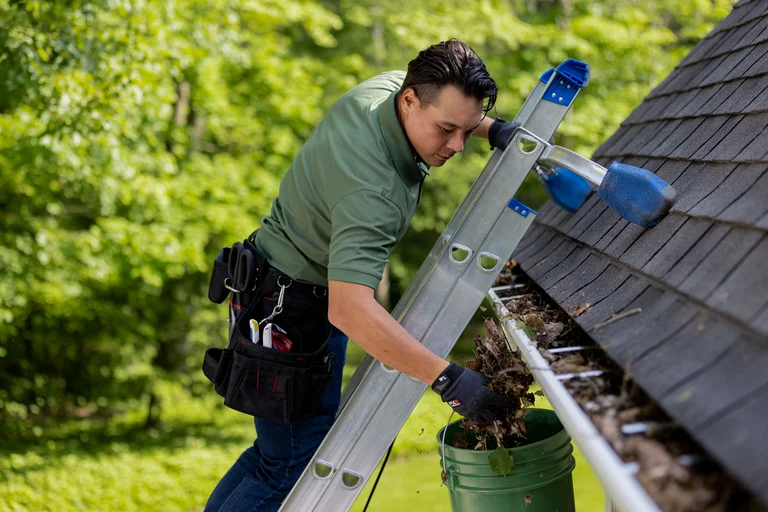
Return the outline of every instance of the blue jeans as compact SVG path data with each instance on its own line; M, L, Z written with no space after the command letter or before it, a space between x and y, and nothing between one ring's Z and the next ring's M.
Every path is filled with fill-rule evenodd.
M268 512L276 511L301 474L334 422L340 402L343 369L345 362L348 337L334 326L328 348L334 353L333 376L322 398L321 403L314 416L300 423L282 424L255 418L257 437L253 445L246 449L217 485L206 503L205 512L247 512L251 511Z

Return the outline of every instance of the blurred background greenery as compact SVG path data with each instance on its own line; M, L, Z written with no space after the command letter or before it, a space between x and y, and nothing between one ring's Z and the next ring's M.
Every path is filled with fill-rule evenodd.
M62 478L78 482L88 494L111 486L108 479L93 480L77 475L124 458L133 474L113 474L123 491L102 509L185 510L199 508L222 473L254 436L249 419L222 407L199 369L205 348L225 345L225 310L208 302L205 291L211 262L219 248L243 238L258 227L291 160L331 104L350 87L381 71L404 68L420 49L453 36L471 44L485 62L501 90L495 114L511 120L542 73L570 56L592 65L592 78L555 136L556 142L588 156L731 8L731 0L424 0L420 2L391 0L0 0L0 451L0 508L12 510L99 510L86 499L57 491ZM490 155L487 142L472 140L465 153L429 176L417 216L390 261L390 304L394 304ZM543 190L531 176L517 196L535 208L546 199ZM162 483L179 491L162 499L168 506L148 505L141 496ZM216 466L202 461L228 442L236 446ZM473 323L454 353L466 357L477 325ZM70 497L53 506L53 495ZM182 462L171 454L185 448Z

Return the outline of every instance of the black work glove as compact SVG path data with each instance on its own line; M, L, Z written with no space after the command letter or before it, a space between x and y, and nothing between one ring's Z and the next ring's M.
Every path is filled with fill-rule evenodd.
M489 141L492 148L500 148L503 152L507 147L510 139L513 133L522 124L515 122L508 122L501 119L496 119L491 125L489 129L488 136Z
M502 418L504 409L516 406L516 400L500 393L494 392L486 387L487 379L481 373L461 367L452 362L441 374L432 385L432 389L440 395L443 401L448 403L456 412L471 419L491 421Z

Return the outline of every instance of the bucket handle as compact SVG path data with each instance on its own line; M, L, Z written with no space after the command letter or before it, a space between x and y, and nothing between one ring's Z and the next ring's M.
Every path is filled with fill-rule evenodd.
M449 417L445 427L443 430L441 442L441 465L443 469L442 477L444 482L449 478L449 474L446 466L445 457L445 437L452 418L455 411L452 411ZM446 484L450 487L452 485Z

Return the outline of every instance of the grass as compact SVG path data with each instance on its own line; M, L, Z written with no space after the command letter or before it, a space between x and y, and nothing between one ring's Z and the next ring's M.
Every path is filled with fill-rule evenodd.
M206 391L202 397L195 397L179 384L160 382L157 388L163 404L163 421L158 428L146 431L142 427L146 408L131 408L109 420L68 420L56 425L39 438L0 447L0 510L12 512L77 511L143 511L184 512L201 510L214 486L242 452L254 441L253 419L225 408L203 381ZM441 483L441 471L435 435L446 423L450 410L434 393L427 390L399 435L370 507L369 512L411 510L427 511L449 511L448 491ZM577 450L574 477L577 505L580 510L601 510L603 506L602 489ZM350 343L349 363L344 376L348 379L363 353ZM369 493L370 481L351 510L361 511ZM543 399L537 398L537 406L549 406Z

